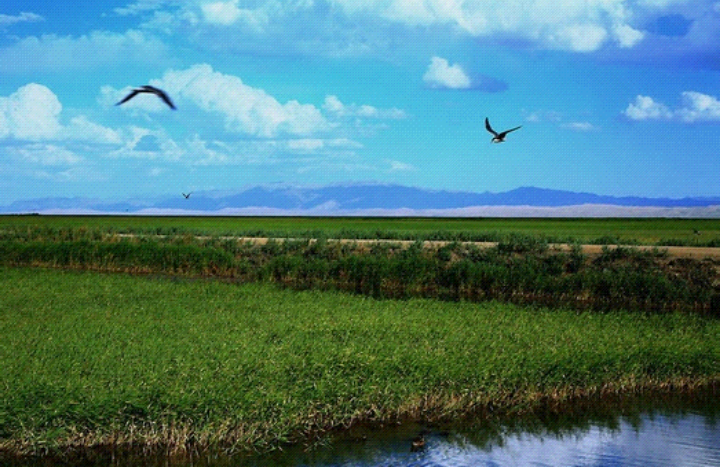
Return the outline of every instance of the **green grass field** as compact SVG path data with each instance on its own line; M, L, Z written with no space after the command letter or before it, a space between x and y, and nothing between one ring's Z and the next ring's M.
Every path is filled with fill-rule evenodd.
M696 245L720 246L720 220L712 219L524 219L488 218L477 219L439 218L380 218L276 217L154 217L132 216L0 216L0 231L32 228L97 230L107 232L180 234L187 233L211 235L252 235L286 237L324 236L328 238L366 238L468 240L497 240L510 234L541 236L551 241L574 241L592 243L608 243Z
M687 314L589 313L521 307L493 302L478 304L421 299L379 300L336 292L293 291L266 284L228 284L216 281L26 268L0 268L0 364L3 375L0 387L0 451L17 454L100 445L140 445L181 451L189 447L268 448L355 423L403 419L453 418L481 411L491 403L497 411L522 412L549 401L558 402L570 397L708 385L720 381L720 321Z
M716 260L680 258L623 248L588 257L579 251L553 251L548 242L702 245L720 246L720 221L661 219L461 219L0 216L0 458L101 446L181 451L195 448L268 449L360 423L483 416L491 405L495 413L513 414L578 398L703 387L720 385L720 298ZM322 238L499 241L492 249L456 243L438 247L340 244ZM257 236L322 239L318 243L300 240L259 245L240 242L223 236Z

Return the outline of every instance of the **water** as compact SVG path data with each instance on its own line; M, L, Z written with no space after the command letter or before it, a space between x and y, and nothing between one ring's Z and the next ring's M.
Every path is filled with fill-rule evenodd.
M255 457L239 456L230 458L213 454L200 455L193 458L170 458L160 455L147 457L126 453L95 453L79 459L34 459L28 462L7 464L12 466L39 465L56 467L62 465L102 466L110 465L120 467L140 465L163 467L293 466L324 467L337 466L358 467L381 466L625 466L720 466L720 400L717 394L709 393L701 396L656 399L651 401L627 400L610 403L588 403L555 411L502 419L483 419L447 425L427 424L402 424L390 427L367 427L355 429L319 446L310 448L299 446ZM422 433L425 441L423 449L412 451L412 440Z
M397 429L393 437L369 438L355 447L339 445L326 452L300 453L291 461L282 464L282 457L267 457L243 465L260 465L267 460L270 465L363 467L374 466L553 466L720 466L720 424L702 414L686 413L682 415L643 414L639 419L621 420L613 427L592 424L587 427L557 432L551 430L527 431L505 433L492 440L482 439L488 433L475 433L462 430L457 431L431 430L425 437L424 450L412 452L412 440L418 433L418 427Z

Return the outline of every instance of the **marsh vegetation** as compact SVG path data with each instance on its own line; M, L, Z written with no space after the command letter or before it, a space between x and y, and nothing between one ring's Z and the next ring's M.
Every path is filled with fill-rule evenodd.
M457 242L432 246L416 240L408 245L386 243L333 242L325 234L312 240L289 238L260 244L220 235L215 231L120 234L114 227L35 225L31 223L3 227L0 234L0 361L4 376L0 391L0 454L7 456L69 451L97 446L133 446L175 452L209 449L230 451L265 450L309 440L362 423L376 424L404 420L442 420L501 413L512 415L590 397L714 387L720 382L720 329L715 261L671 257L660 250L640 251L630 247L608 248L591 257L576 248L557 250L542 236L511 232L489 247Z

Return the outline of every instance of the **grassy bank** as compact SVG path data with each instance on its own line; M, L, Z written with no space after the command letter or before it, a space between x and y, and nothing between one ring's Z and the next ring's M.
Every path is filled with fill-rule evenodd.
M480 410L524 411L540 404L580 396L706 384L720 380L720 321L687 314L578 313L489 302L479 304L421 299L379 300L336 292L282 290L267 284L233 285L215 281L22 268L0 268L0 360L3 376L0 386L0 450L8 454L98 445L137 445L178 450L211 446L233 449L267 448L361 421L454 417Z

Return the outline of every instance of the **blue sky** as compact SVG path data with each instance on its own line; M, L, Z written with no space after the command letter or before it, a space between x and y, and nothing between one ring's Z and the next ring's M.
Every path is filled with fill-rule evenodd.
M317 185L380 182L434 189L498 192L528 186L623 196L675 197L720 195L720 1L680 0L371 0L362 2L346 0L80 0L76 2L5 0L0 7L0 204L41 197L151 197L193 190L235 190L259 184ZM152 95L140 95L122 106L113 105L134 87L149 83L167 91L179 109L172 111ZM486 116L497 130L523 125L502 144L492 144L482 122Z

